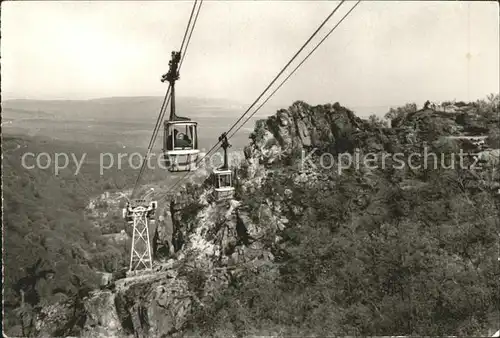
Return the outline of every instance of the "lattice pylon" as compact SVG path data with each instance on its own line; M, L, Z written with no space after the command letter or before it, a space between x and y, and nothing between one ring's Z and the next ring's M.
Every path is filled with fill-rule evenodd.
M140 268L148 269L152 269L152 264L151 247L149 235L149 227L147 215L148 209L140 206L133 209L133 230L129 271L134 271L142 269Z

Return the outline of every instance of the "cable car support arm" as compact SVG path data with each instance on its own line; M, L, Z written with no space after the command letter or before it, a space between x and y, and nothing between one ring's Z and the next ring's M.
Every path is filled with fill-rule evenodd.
M222 167L220 168L227 171L229 167L228 162L229 162L228 159L227 149L231 147L231 146L228 141L227 137L227 133L225 131L219 138L219 142L221 142L221 148L223 148L224 152L224 162Z

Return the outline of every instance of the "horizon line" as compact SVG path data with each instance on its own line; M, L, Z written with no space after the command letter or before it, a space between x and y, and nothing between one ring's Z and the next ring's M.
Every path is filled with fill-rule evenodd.
M8 102L19 102L23 101L27 102L31 101L50 102L87 102L103 100L122 99L136 99L157 98L161 98L165 95L139 95L129 96L126 95L122 96L109 96L77 99L63 98L1 98L2 105ZM421 104L409 101L404 103L392 104L368 105L359 105L340 104L358 114L365 115L370 113L359 111L361 110L378 108L386 110L393 108L401 107L409 103L414 103L423 107L423 103ZM232 104L245 106L247 104L236 100L226 98L216 97L179 96L177 97L180 99L191 99L219 101L225 101ZM292 102L284 103L271 103L266 106L278 109L283 109L283 107L290 106L297 101L301 101L313 106L319 105L332 104L333 101L317 104L311 104L301 99L296 99ZM461 100L456 98L439 101L430 101L435 103L450 102L460 102L473 103L487 98L488 94L487 95L471 100ZM382 111L372 111L371 114L380 115ZM498 95L498 93L492 93L490 94Z

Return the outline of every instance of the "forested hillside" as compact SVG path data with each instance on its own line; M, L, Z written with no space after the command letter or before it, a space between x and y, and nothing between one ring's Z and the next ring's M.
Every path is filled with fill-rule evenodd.
M189 333L220 336L244 334L295 336L318 335L485 335L489 328L500 329L499 259L500 219L500 194L498 149L499 121L498 95L487 100L465 105L465 111L446 115L429 109L418 110L414 104L389 112L393 129L375 121L363 121L339 105L310 106L300 101L255 126L252 144L245 150L249 165L238 172L237 198L241 201L238 217L243 220L248 233L228 252L237 269L246 266L223 290L217 289L208 306L196 307ZM471 169L474 158L466 155L462 166L458 165L458 149L474 153L479 151L466 139L458 138L464 135L489 135L486 142L497 155ZM339 171L340 163L322 162L320 154L354 153L357 147L363 155L375 152L376 169L362 162ZM256 261L269 260L253 254L251 250L260 246L260 251L270 251L273 264L256 269ZM392 155L397 152L404 154L405 166L399 169L390 158L383 167L381 153ZM321 149L311 158L314 165L305 166L296 148L309 151L314 147ZM422 154L412 168L408 162L411 154ZM424 146L439 157L424 158ZM457 161L455 167L449 167L453 157Z
M115 272L125 267L128 247L110 245L102 236L103 229L85 216L85 209L91 198L104 192L123 189L132 185L136 178L136 171L125 163L120 171L116 166L108 170L101 176L99 172L99 152L109 152L116 155L120 149L111 147L103 148L90 144L85 144L55 141L47 138L33 138L25 136L4 136L2 141L3 153L3 221L4 295L6 320L5 324L9 329L19 324L22 296L24 292L24 309L27 314L25 326L29 327L29 315L35 308L70 298L82 290L90 290L99 286L100 278L98 272ZM36 166L30 169L23 167L21 159L23 154L30 152L36 156L44 151L52 156L52 166L42 169ZM54 153L66 153L71 160L71 152L80 160L83 153L87 153L79 173L75 175L77 168L72 160L67 168L54 175ZM26 163L30 166L36 164L33 157L28 157ZM155 181L154 174L148 170L147 179ZM118 224L114 224L115 229L125 228L119 219ZM41 159L42 166L46 164L46 159Z
M223 336L235 332L247 334L274 334L280 331L283 336L303 336L308 334L337 335L476 335L498 322L500 298L498 292L499 270L498 264L499 198L485 185L480 191L463 187L475 183L475 178L462 171L452 172L439 171L415 173L410 182L401 182L392 172L364 173L345 172L341 177L325 172L308 177L309 184L300 184L300 171L292 169L286 172L266 174L261 188L241 195L243 207L240 212L247 212L252 220L261 226L268 222L262 204L273 210L281 210L278 215L286 221L286 227L282 232L264 231L257 242L264 243L275 257L273 269L245 269L225 291L218 292L214 302L200 310L192 323L195 334ZM240 256L238 261L246 260Z

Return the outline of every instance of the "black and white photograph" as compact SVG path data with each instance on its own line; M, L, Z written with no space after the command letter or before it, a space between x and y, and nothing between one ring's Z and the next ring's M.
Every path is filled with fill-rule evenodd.
M0 3L2 256L2 329L4 337L168 338L193 337L500 337L500 7L497 1L257 0L7 1Z

